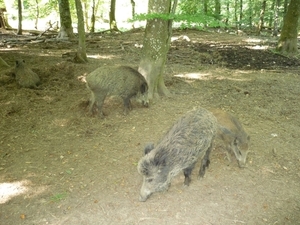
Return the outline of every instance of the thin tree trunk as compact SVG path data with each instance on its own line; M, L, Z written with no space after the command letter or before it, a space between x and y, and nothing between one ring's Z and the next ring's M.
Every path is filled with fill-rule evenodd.
M110 25L110 30L118 31L117 25L116 21L115 14L116 0L111 0L110 13L109 11Z
M226 0L226 15L225 24L228 25L229 23L230 8L230 5L229 0Z
M86 2L84 2L83 5L84 10L83 10L85 25L85 29L88 30L89 30L89 25L88 18L89 18L88 14L89 4Z
M208 0L203 0L203 11L206 16L208 12Z
M273 24L274 14L273 16L269 16L268 27L271 28ZM276 0L273 0L270 8L269 11L274 13L275 6L276 2L275 4Z
M39 11L39 4L38 0L36 0L36 12L35 25L35 29L38 29L38 25Z
M77 13L78 21L78 35L79 43L76 60L75 61L80 63L84 63L88 61L87 58L86 52L85 35L84 19L82 7L81 2L80 0L75 0L76 9Z
M252 0L249 0L249 27L252 28L252 17L253 15L252 16L253 11L252 6L253 8L252 4Z
M220 0L215 0L215 18L218 20L220 20L221 16L221 5Z
M237 29L238 27L238 22L237 11L238 5L237 0L235 0L234 9L234 15L235 25Z
M241 29L243 17L243 0L240 0L240 6L239 21L239 29Z
M263 0L262 2L262 6L260 14L260 19L259 21L257 33L260 34L261 31L263 27L264 23L264 17L266 6L266 0Z
M18 35L22 35L22 1L20 0L18 0L18 28L17 33Z
M273 0L275 1L274 10L274 17L273 32L273 36L277 37L278 33L278 18L279 20L278 16L279 12L280 0Z
M59 33L57 37L58 38L66 39L70 38L74 38L75 36L73 32L72 22L70 10L69 4L69 0L58 0L59 4L60 22L61 25Z
M133 0L131 0L132 12L132 18L134 18L135 14L135 1ZM134 23L132 23L132 28L134 28Z
M91 23L90 32L94 33L95 31L95 0L93 0L92 3L92 8Z

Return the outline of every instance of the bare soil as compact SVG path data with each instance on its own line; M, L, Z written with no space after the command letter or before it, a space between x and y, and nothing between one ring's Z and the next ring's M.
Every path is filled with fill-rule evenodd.
M165 224L220 225L243 224L300 224L300 157L299 153L300 139L300 96L299 61L274 54L263 47L276 45L276 39L264 37L239 36L232 34L189 30L175 31L165 70L165 82L172 94L169 98L163 97L151 102L149 108L145 108L137 102L133 101L133 109L127 116L123 115L122 100L116 97L106 99L103 110L106 114L104 119L88 116L85 107L90 94L80 78L100 66L117 64L137 67L140 58L143 33L138 31L119 34L108 34L87 38L88 64L74 64L61 56L67 52L76 51L77 42L7 42L9 36L0 35L0 55L11 67L16 59L25 59L30 68L40 76L42 84L36 89L20 88L11 77L10 69L0 69L0 224L5 225L32 225L117 224L136 225ZM194 107L221 108L237 116L251 137L251 145L246 168L240 169L235 159L228 163L223 148L216 146L212 153L210 166L203 180L197 180L198 165L193 172L190 187L183 187L183 173L174 178L168 191L154 194L145 202L138 201L142 178L137 171L137 162L143 154L143 147L148 142L158 140L175 120Z

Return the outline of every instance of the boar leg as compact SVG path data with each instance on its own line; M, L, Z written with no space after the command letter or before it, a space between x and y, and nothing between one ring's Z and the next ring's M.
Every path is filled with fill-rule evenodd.
M128 98L123 98L124 108L124 114L127 115L128 114L131 109L132 111L132 105L131 104L130 97L126 97Z
M212 143L209 148L207 150L202 160L199 172L199 178L200 180L203 176L204 178L206 168L208 168L210 163L209 156L212 149Z
M103 104L107 94L106 92L95 92L97 93L93 93L92 100L90 104L91 104L90 107L90 113L94 114L98 112L101 117L105 116L104 115L102 109ZM96 108L96 112L92 112L95 111L95 107Z
M191 180L190 176L195 165L195 163L192 164L192 165L188 167L183 170L185 178L184 183L185 186L189 186L189 185L191 181Z

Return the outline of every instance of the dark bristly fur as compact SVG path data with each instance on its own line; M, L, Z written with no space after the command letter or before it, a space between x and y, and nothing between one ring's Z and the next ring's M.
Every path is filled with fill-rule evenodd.
M145 147L145 156L141 158L138 164L138 172L144 176L143 183L140 193L140 201L146 201L147 199L152 193L160 191L167 190L170 184L171 179L181 171L183 171L185 177L184 184L188 186L191 180L190 175L198 159L201 159L201 166L199 172L199 177L203 177L205 173L205 169L209 164L209 156L211 149L213 140L217 130L217 123L215 118L212 113L200 107L199 109L193 110L181 117L169 130L162 139L158 142L156 146L149 144Z

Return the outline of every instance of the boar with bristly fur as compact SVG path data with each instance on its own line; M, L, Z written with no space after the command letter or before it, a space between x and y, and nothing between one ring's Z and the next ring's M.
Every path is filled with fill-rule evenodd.
M40 79L38 75L34 72L25 64L25 60L16 60L15 65L14 72L15 78L17 82L21 87L30 88L37 88L37 84L38 86L40 83Z
M145 148L145 155L139 160L137 169L140 174L143 175L143 183L140 192L140 201L146 201L151 194L155 192L167 190L170 184L172 177L176 176L181 171L183 171L185 178L184 183L187 187L191 181L190 175L198 159L201 159L201 166L199 172L199 178L203 177L205 173L205 169L209 166L209 155L212 147L212 143L217 130L217 122L212 113L202 108L199 108L191 111L182 116L169 130L159 142L154 147L154 144L148 144Z
M86 76L86 83L87 87L91 92L91 96L89 104L89 114L95 114L99 113L103 117L102 107L106 96L113 96L111 95L119 96L123 99L124 107L124 114L127 114L132 107L131 104L130 99L135 96L139 95L143 95L144 99L142 101L145 106L148 106L148 102L146 94L148 87L147 83L144 77L136 70L128 66L104 66L98 68Z
M213 109L209 111L211 111L217 119L218 123L218 129L216 139L220 140L226 151L227 157L230 162L231 160L230 153L234 153L240 167L245 167L246 165L247 156L249 151L249 147L250 137L245 131L241 123L236 117L229 113L219 109Z

